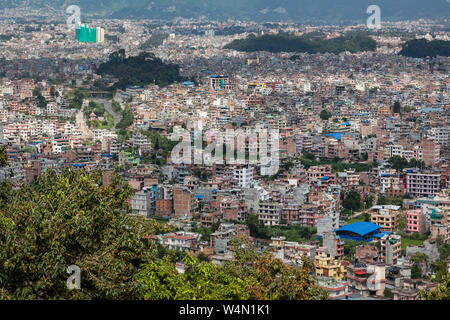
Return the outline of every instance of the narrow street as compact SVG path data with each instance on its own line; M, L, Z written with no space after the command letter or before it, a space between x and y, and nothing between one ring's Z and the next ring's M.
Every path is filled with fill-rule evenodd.
M83 113L83 109L80 109L76 115L76 123L77 127L81 130L83 139L87 139L89 138L91 139L93 138L93 134L91 130L88 127L85 121Z

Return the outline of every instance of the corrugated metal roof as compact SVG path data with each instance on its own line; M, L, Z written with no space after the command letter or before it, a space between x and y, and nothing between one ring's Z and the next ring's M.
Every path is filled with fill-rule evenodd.
M354 223L348 224L336 230L336 232L343 231L347 231L355 233L361 236L374 232L380 229L380 226L377 225L369 222L356 222Z

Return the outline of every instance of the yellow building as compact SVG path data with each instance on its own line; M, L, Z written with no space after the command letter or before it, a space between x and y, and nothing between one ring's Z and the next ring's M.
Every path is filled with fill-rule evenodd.
M337 281L343 279L346 273L346 269L345 265L343 265L341 261L335 259L329 255L323 253L316 256L314 262L315 269L317 277L328 277L333 278Z
M249 82L248 84L247 82L247 87L250 88L263 88L265 87L265 83L261 82Z
M395 232L397 227L398 220L400 207L393 205L377 205L371 208L371 222L380 226L380 231Z
M386 115L391 114L391 109L387 106L382 106L384 107L380 107L378 110L378 111L380 114L384 114Z

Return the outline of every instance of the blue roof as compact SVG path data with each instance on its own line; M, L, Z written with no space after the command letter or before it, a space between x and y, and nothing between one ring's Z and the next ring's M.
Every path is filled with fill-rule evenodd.
M321 178L322 181L326 181L330 179L330 177L326 176L325 176Z
M428 108L422 108L422 112L428 113L431 112L438 112L442 111L442 108L437 107L433 108L434 107L430 107Z
M83 167L86 165L82 164L72 164L69 166L78 167Z
M344 133L331 133L329 134L325 134L325 136L331 136L338 140L341 140L341 138L343 134Z
M374 237L379 238L381 238L386 235L391 234L391 232L385 231L382 232L374 235Z
M343 231L347 231L355 233L361 236L374 232L377 232L380 228L381 227L377 225L369 222L357 222L349 224L348 224L336 230L336 232Z

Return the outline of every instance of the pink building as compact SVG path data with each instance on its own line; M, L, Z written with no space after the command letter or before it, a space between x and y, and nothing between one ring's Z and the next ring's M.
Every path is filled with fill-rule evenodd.
M417 209L413 210L410 210L406 211L406 223L407 221L406 231L409 233L423 233L424 231L424 220L423 216L422 209Z

